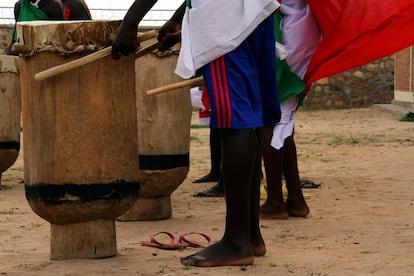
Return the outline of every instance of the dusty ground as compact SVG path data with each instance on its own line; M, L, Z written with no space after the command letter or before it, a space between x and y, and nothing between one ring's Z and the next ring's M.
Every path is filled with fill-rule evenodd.
M16 163L4 173L0 194L0 275L194 275L414 275L414 168L414 123L398 121L399 117L377 107L373 108L329 111L300 111L297 116L296 133L300 172L302 177L321 184L319 189L304 189L311 212L308 218L290 218L286 220L261 220L262 232L266 242L268 253L263 257L256 258L254 265L243 271L238 267L200 268L188 268L181 265L178 258L197 251L197 249L187 249L170 251L140 246L140 240L148 240L152 233L159 231L169 231L176 234L192 231L202 231L217 240L222 236L225 210L223 198L195 198L193 194L214 184L194 184L190 182L209 170L208 129L192 129L191 140L191 167L187 179L172 195L173 215L171 219L159 221L117 222L117 237L119 256L97 260L82 260L50 261L49 256L50 244L48 223L33 213L24 197L22 153Z

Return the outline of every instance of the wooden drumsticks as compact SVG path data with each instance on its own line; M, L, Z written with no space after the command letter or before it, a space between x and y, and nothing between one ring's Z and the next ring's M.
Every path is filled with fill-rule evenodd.
M60 65L55 66L35 74L35 79L39 81L46 79L51 77L65 72L82 66L100 59L110 55L112 50L111 46L98 51L83 57ZM154 30L138 35L137 39L140 43L148 40L153 39L157 36L157 32ZM157 42L155 38L155 42L148 46L141 49L137 52L138 55L143 53L143 51L147 52L147 51L155 49Z

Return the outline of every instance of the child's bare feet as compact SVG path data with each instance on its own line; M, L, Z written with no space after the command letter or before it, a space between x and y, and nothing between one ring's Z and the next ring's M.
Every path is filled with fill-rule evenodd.
M187 266L207 267L226 266L245 265L249 265L253 264L254 258L250 246L245 248L236 247L229 243L223 240L210 246L206 248L195 254L180 258L182 263Z
M219 175L217 174L210 173L200 178L193 181L192 183L201 183L210 182L214 182L219 180Z
M253 255L257 257L260 256L264 256L266 253L266 247L264 243L262 243L255 245L256 244L252 244L252 251Z
M260 206L260 211L259 209L261 219L287 219L289 214L285 206L285 204L276 204L265 202L264 204Z
M286 201L286 208L289 215L289 216L296 217L306 217L309 215L310 211L305 201L295 202L293 200L289 200L289 197Z

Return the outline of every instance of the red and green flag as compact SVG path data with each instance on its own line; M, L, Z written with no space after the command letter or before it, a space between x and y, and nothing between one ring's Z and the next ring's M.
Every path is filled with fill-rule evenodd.
M306 0L322 33L322 38L312 58L304 79L309 87L314 81L343 72L393 54L410 46L414 45L414 0L395 0L391 1L377 0Z

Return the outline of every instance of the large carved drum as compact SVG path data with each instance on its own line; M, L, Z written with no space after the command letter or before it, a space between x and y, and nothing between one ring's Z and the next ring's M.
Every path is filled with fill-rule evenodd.
M135 202L139 189L139 169L137 157L137 128L134 67L136 62L133 56L116 61L109 56L83 66L40 81L33 79L36 73L87 55L111 43L110 37L115 33L119 25L119 21L81 21L59 22L58 21L18 23L19 42L23 44L26 54L22 59L21 71L22 104L25 187L26 197L34 212L51 223L51 259L86 258L99 258L117 255L116 242L115 219L129 209Z
M167 54L162 56L155 52L139 57L136 61L136 83L137 103L139 156L141 189L139 197L134 206L118 219L121 220L152 220L169 219L172 215L171 195L187 176L189 169L189 155L191 112L192 111L190 95L187 87L158 95L150 96L145 93L151 89L182 81L174 72L177 60L177 54Z
M20 93L19 71L18 68L18 57L4 55L0 55L0 185L2 173L12 166L18 157L20 146L20 116L21 112Z

